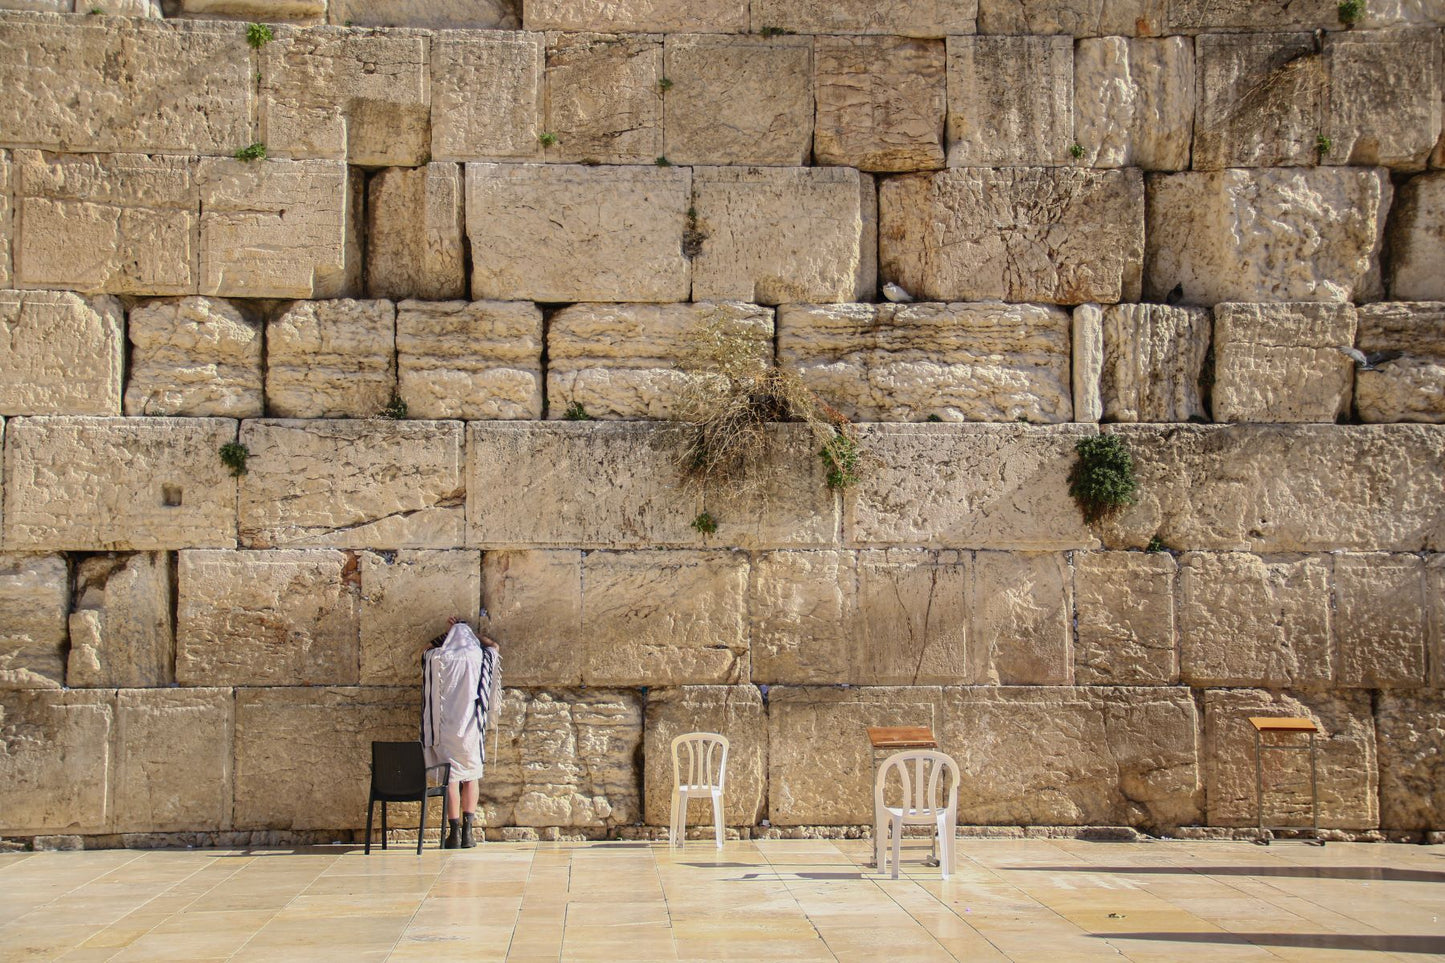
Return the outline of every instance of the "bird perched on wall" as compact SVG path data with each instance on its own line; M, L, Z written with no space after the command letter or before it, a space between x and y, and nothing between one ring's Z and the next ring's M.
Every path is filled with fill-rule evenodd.
M1175 285L1165 296L1165 305L1176 305L1183 299L1184 293L1184 288L1182 282Z
M897 284L893 282L886 282L883 286L882 290L885 297L889 301L895 303L906 303L913 302L914 298L907 291Z
M1355 348L1347 346L1336 346L1338 350L1353 359L1360 370L1376 370L1380 364L1399 358L1404 352L1396 350L1375 352L1367 354Z

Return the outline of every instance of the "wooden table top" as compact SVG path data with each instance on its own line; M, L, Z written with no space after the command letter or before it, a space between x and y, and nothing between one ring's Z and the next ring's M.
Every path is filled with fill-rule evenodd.
M1307 718L1291 717L1249 717L1250 723L1260 732L1272 731L1277 732L1299 732L1314 733L1319 731L1317 725L1311 720Z
M930 726L868 726L868 735L873 749L898 749L919 748L936 749L938 744Z

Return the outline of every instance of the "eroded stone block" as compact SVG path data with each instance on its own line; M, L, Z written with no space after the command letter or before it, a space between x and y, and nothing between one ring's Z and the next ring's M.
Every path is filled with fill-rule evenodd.
M452 418L479 420L540 418L542 411L542 313L535 305L524 302L478 301L431 302L406 301L398 305L396 321L397 395L406 405L410 418Z
M1108 306L1102 310L1103 357L1101 367L1100 388L1103 418L1118 422L1183 422L1206 416L1201 397L1201 378L1211 342L1211 318L1208 310L1151 304L1121 304Z
M358 594L355 575L357 561L346 553L326 550L228 551L190 550L179 552L176 640L176 681L182 685L295 686L355 684L358 677Z
M231 820L234 724L233 693L230 689L122 689L117 695L115 722L116 744L112 832L178 832L229 828Z
M1324 162L1357 165L1381 165L1397 169L1422 170L1441 132L1441 52L1439 31L1432 29L1407 29L1392 31L1348 31L1329 34L1325 52L1330 80L1325 129L1331 147L1323 156Z
M432 159L438 161L492 159L541 160L543 150L539 139L543 115L544 40L541 34L472 31L435 33L431 44ZM427 0L426 7L435 9L437 5Z
M1196 112L1193 164L1196 169L1309 165L1318 160L1317 138L1323 125L1327 66L1310 33L1265 34L1204 34L1196 40L1199 63L1199 99Z
M180 300L151 302L130 310L127 331L131 348L129 380L125 392L126 415L177 415L243 418L260 416L264 410L261 326L228 301L190 296Z
M108 793L112 762L111 739L116 697L114 692L49 691L0 691L0 814L0 825L8 836L41 833L104 831L109 818Z
M949 36L948 41L948 166L957 167L1051 166L1068 163L1073 137L1073 41L1066 37L1012 36Z
M1427 606L1424 559L1414 554L1338 554L1334 561L1334 632L1338 658L1337 685L1376 688L1427 685L1427 648L1431 633Z
M360 681L362 685L416 685L422 677L422 652L431 640L449 630L448 617L456 617L476 627L481 599L481 553L469 550L404 550L395 552L360 552ZM508 678L513 678L511 662L508 658Z
M368 184L367 291L371 297L392 298L414 297L435 300L465 297L465 272L463 208L461 167L448 163L431 163L416 169L391 168L376 174Z
M0 150L0 289L10 288L13 283L12 256L11 193L11 173L10 152Z
M1074 678L1079 685L1169 685L1179 681L1179 664L1176 648L1174 584L1179 566L1169 552L1080 552L1074 554L1074 584L1077 615L1077 643L1074 654Z
M1169 5L1165 22L1165 32L1188 34L1215 31L1339 30L1338 4L1323 0L1266 0L1260 3L1253 0L1177 0Z
M65 684L66 623L69 606L68 566L64 555L0 554L0 689L58 688Z
M171 556L165 552L91 556L77 561L75 576L75 604L69 616L69 650L65 684L70 687L161 687L174 683L175 633L171 612L174 587Z
M883 172L937 169L945 164L943 136L946 111L946 50L942 42L898 37L819 36L813 39L814 71L817 121L813 149L817 162Z
M981 654L976 633L980 627L969 619L974 601L972 559L969 553L894 549L861 551L857 559L856 611L846 628L851 648L846 681L888 685L934 685L955 681L977 672L976 657Z
M180 7L183 13L210 15L225 17L253 17L259 20L269 21L286 20L309 21L324 17L326 10L326 0L180 0Z
M1380 693L1375 719L1379 761L1380 822L1383 828L1406 830L1438 830L1445 825L1445 698L1437 691L1387 691Z
M975 553L972 597L969 605L972 621L969 672L961 682L996 685L1039 684L1059 685L1071 682L1072 654L1073 587L1067 559L1061 554L984 551Z
M748 31L748 0L580 0L523 0L524 18L529 29L538 30L600 31L622 33L699 33L708 32L739 33Z
M548 35L546 58L546 131L553 134L557 141L544 149L549 160L603 164L649 164L663 154L663 94L658 84L663 75L663 46L661 36L559 33Z
M1432 171L1412 178L1402 187L1392 212L1390 244L1390 296L1399 300L1445 300L1445 172Z
M1220 422L1333 422L1349 412L1355 362L1342 350L1355 340L1356 316L1353 305L1324 303L1266 304L1225 303L1214 307L1214 342L1215 376L1212 394L1213 417Z
M0 291L0 415L119 415L125 321L121 302L106 295L89 299L66 291Z
M1130 39L1117 35L1080 40L1074 52L1074 141L1083 151L1080 161L1092 167L1139 167L1152 170L1177 170L1189 167L1195 108L1195 74L1194 47L1188 38Z
M582 683L584 654L594 637L583 621L582 576L582 553L569 550L486 551L482 562L483 597L490 616L486 630L498 642L504 656L506 680L526 686L575 686Z
M1355 409L1361 420L1368 423L1417 422L1445 423L1445 302L1392 302L1363 305L1358 308L1357 348L1368 356L1380 354L1386 356L1367 368L1357 368L1355 372Z
M723 482L704 485L704 506L718 526L715 535L703 537L704 543L754 549L801 547L830 547L838 544L841 519L840 498L828 485L829 465L819 456L824 444L832 440L826 429L821 433L804 425L775 423L766 426L760 449L760 475L733 485Z
M361 26L404 26L433 28L467 28L476 30L515 29L520 26L520 5L518 0L327 0L328 23Z
M1103 313L1099 305L1083 304L1076 307L1072 314L1072 367L1071 380L1074 422L1096 423L1103 417L1103 404L1101 388L1104 358Z
M753 555L750 568L749 605L752 681L759 683L839 683L851 680L852 617L856 609L856 554L834 550L810 551L784 550Z
M670 748L673 737L699 731L725 734L729 741L724 799L724 825L752 827L766 817L768 753L766 711L759 689L751 685L728 686L687 686L650 689L647 698L644 743L644 818L649 825L669 825L674 765ZM688 824L712 825L712 803L705 798L688 803ZM686 751L681 752L678 764L686 782L689 760Z
M1162 25L1165 13L1165 4L1156 0L980 0L978 15L978 32L982 34L1027 35L1043 35L1058 34L1076 37L1156 36L1163 32Z
M387 300L297 301L267 326L266 404L271 415L293 418L376 417L387 405L397 390L394 305Z
M895 3L888 0L751 0L751 29L757 33L772 28L802 34L879 34L915 37L938 37L973 33L978 9L977 0L925 0L921 2Z

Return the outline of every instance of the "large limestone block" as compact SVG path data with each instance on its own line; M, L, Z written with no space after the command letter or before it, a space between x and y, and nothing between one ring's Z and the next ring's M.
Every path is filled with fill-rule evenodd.
M230 689L122 689L117 695L113 817L112 832L182 832L229 829L231 824L235 697Z
M53 150L120 151L185 154L229 154L252 142L253 68L244 25L111 17L70 18L57 16L15 14L0 17L0 89L7 91L0 117L7 144Z
M125 321L123 305L110 295L87 299L67 291L0 291L0 385L0 415L119 415Z
M1079 685L1171 685L1179 680L1179 662L1176 650L1176 623L1174 588L1178 565L1168 552L1080 552L1074 554L1074 587L1077 616L1077 642L1074 654L1074 678Z
M245 418L264 414L262 327L233 303L215 298L189 297L181 299L150 302L130 310L127 329L130 345L130 371L124 399L126 415L176 415Z
M525 686L574 686L582 684L583 655L594 640L591 631L584 626L582 592L582 553L569 550L486 551L482 562L483 599L490 616L486 631L499 643L505 662L506 680Z
M659 83L663 76L663 44L660 35L618 35L583 33L553 33L547 39L545 82L545 131L554 135L557 141L545 151L548 160L600 164L649 164L663 154L663 96Z
M582 612L588 640L583 650L583 682L588 685L631 685L735 684L749 680L747 607L748 558L740 553L717 551L666 551L662 552L591 552L582 557Z
M1122 36L1155 36L1161 34L1166 5L1158 0L979 0L978 32L982 34L1027 35L1043 35L1058 34L1082 38Z
M367 291L371 297L392 298L414 297L435 300L465 297L465 254L463 244L464 228L461 168L456 164L436 162L416 169L393 168L381 171L368 182Z
M343 159L352 164L371 166L415 166L426 162L431 147L428 39L425 34L402 31L358 31L330 28L315 28L302 31L286 31L259 49L260 131L269 155L278 157Z
M1249 304L1225 303L1214 307L1214 345L1215 377L1211 394L1214 419L1221 422L1333 422L1349 412L1355 362L1341 350L1354 344L1357 323L1354 305L1322 303Z
M946 56L943 42L896 37L819 36L813 39L816 122L813 149L817 163L885 172L937 169L944 166L944 132L946 109Z
M375 417L387 406L397 389L394 304L384 300L296 301L267 326L266 397L270 415L293 418Z
M1426 556L1426 600L1428 608L1430 654L1428 658L1432 668L1432 684L1439 688L1445 688L1445 553Z
M160 687L174 683L175 635L172 613L174 583L170 553L109 554L82 558L75 567L75 606L69 617L69 650L65 684L70 687Z
M759 477L737 484L721 481L704 486L704 506L717 525L717 533L704 539L707 544L734 546L749 549L831 547L839 542L842 514L840 496L828 486L828 464L820 457L823 441L811 428L800 424L772 423L764 428L761 449Z
M472 252L472 296L477 299L525 299L554 302L589 301L681 301L689 298L692 271L681 247L691 190L691 172L677 168L468 164L466 174L466 224Z
M323 550L237 551L191 550L179 552L176 640L176 679L181 685L298 686L356 683L358 676L358 598L354 558L343 552Z
M459 550L410 550L360 553L360 684L365 685L416 685L421 678L423 650L431 640L449 630L448 617L457 617L476 627L481 601L481 556L477 551ZM515 679L509 657L508 679Z
M739 38L705 34L669 37L664 46L663 75L669 83L664 94L664 155L675 164L808 165L813 137L812 38Z
M753 685L730 686L687 686L650 689L647 698L644 741L644 818L650 825L669 825L673 778L672 739L685 733L702 731L725 734L729 741L723 811L725 825L755 827L766 816L768 752L766 710L760 691ZM688 824L712 825L712 803L705 799L689 802ZM689 758L685 750L680 752L678 764L685 780Z
M6 426L4 536L9 549L110 550L155 550L180 547L228 547L234 545L236 483L217 455L221 446L236 439L236 422L219 419L135 419L61 417L13 419Z
M1320 686L1333 681L1330 583L1332 568L1329 556L1291 556L1267 558L1251 554L1190 552L1181 557L1179 617L1182 679L1194 685Z
M1067 558L1060 554L984 551L975 553L971 606L970 670L961 681L974 684L1006 685L1029 684L1062 685L1072 681L1073 583Z
M876 286L875 245L873 234L875 195L871 176L847 168L713 168L694 169L693 196L698 229L704 236L700 252L693 261L693 299L698 300L741 300L773 305L790 301L834 302L859 300L872 294Z
M941 735L944 724L943 690L935 686L837 688L780 686L770 690L768 715L769 817L774 826L872 824L873 760L866 730L868 726L899 725L924 725Z
M267 21L314 21L324 16L326 9L326 0L180 0L180 8L183 13L227 17L251 17Z
M523 16L528 29L537 30L600 31L622 33L741 33L749 30L748 0L580 0L523 0Z
M1326 47L1330 85L1324 132L1331 144L1323 158L1324 162L1357 165L1378 165L1407 170L1422 170L1441 132L1442 98L1441 43L1438 29L1408 29L1389 31L1353 31L1330 34Z
M481 784L481 812L486 826L603 827L631 825L643 819L640 762L643 737L643 698L636 690L587 689L577 690L505 689L498 718L499 740L497 758L488 760L486 777Z
M1191 34L1212 31L1235 31L1239 32L1297 30L1339 30L1338 4L1327 0L1264 0L1175 0L1169 4L1164 29L1165 33Z
M967 824L1132 825L1156 831L1198 822L1203 801L1197 762L1197 711L1188 691L1175 688L951 687L943 689L945 724L940 736L940 747L954 756L960 767L959 821Z
M416 690L385 687L296 687L238 689L235 710L234 824L237 829L330 830L365 827L371 741L414 740L417 736L420 703Z
M1057 423L1072 420L1069 313L1056 307L989 303L909 304L788 305L779 309L778 362L798 372L809 386L853 420L889 422L941 419L945 421L1019 421Z
M540 160L543 154L539 138L543 116L544 38L539 34L467 30L433 34L431 46L432 159L438 161L479 160Z
M199 227L196 163L192 158L118 154L58 155L29 150L15 151L15 283L25 287L50 287L125 294L186 294L196 292Z
M66 623L70 600L66 558L62 555L37 555L6 553L0 555L0 689L31 688L58 688L65 684Z
M1390 242L1390 296L1398 300L1445 300L1445 172L1434 171L1411 178L1402 188L1392 212Z
M1103 418L1118 422L1182 422L1205 417L1201 396L1201 380L1211 341L1211 318L1208 310L1152 304L1121 304L1106 306L1102 312L1102 358L1100 384Z
M198 170L201 204L200 255L200 295L290 298L334 297L346 293L348 240L354 227L349 209L350 185L345 162L325 160L269 160L245 162L224 158L201 158Z
M957 167L1053 166L1068 163L1073 140L1073 41L1067 37L1019 36L950 36L947 41L948 65L948 166Z
M1083 423L1097 423L1103 417L1103 403L1101 389L1104 359L1103 313L1099 305L1083 304L1076 307L1072 314L1071 342L1072 364L1071 383L1074 415L1073 421Z
M1334 630L1338 667L1335 681L1338 686L1377 688L1428 685L1427 662L1431 630L1424 560L1416 554L1338 554L1334 561Z
M1204 170L1237 167L1265 167L1315 164L1318 158L1317 138L1323 126L1327 65L1311 33L1261 34L1204 34L1197 39L1199 94L1195 123L1194 168Z
M1380 693L1375 713L1379 757L1380 823L1386 829L1440 831L1445 825L1445 698L1437 691L1387 691Z
M116 696L114 692L57 691L0 691L0 833L18 835L105 831L111 813L108 806L112 759L111 741Z
M754 554L750 565L749 607L752 681L760 683L838 683L852 680L853 618L856 610L856 554L837 550L784 550Z
M890 0L751 0L751 29L758 33L770 28L804 34L879 34L931 38L973 33L978 9L977 0L922 0L918 2L897 3Z
M851 543L866 547L908 544L942 547L1048 550L1092 547L1097 543L1077 508L1065 497L1076 441L1094 430L1083 426L1045 429L1031 426L966 424L953 425L868 426L862 429L863 444L876 460L846 503L846 533Z
M889 178L882 184L879 200L879 256L882 279L895 282L920 300L1005 300L1069 304L1137 300L1144 247L1144 190L1140 172L1034 168L993 170L974 168Z
M10 152L0 150L0 290L12 287L12 235L13 231L11 223L11 173Z
M405 301L398 305L396 324L397 396L406 404L409 417L484 420L540 418L542 411L543 312L527 302L467 301L441 302Z
M1304 168L1299 169L1237 170L1151 175L1148 182L1148 215L1144 297L1161 303L1177 286L1185 304L1210 305L1223 301L1353 301L1379 297L1379 251L1392 188L1384 171L1379 169Z
M431 28L516 29L520 24L520 10L516 0L328 0L327 9L328 22L337 25L374 26L402 26Z
M1236 689L1204 692L1204 741L1202 749L1209 826L1255 826L1257 821L1254 733L1249 716L1306 717L1322 729L1317 739L1320 827L1360 829L1380 826L1375 727L1369 692L1350 691L1333 693ZM1310 826L1311 798L1308 752L1264 752L1265 824ZM1266 736L1272 744L1307 745L1306 736Z
M975 598L971 592L973 574L970 554L953 551L934 552L908 549L860 551L856 569L856 608L845 628L850 645L845 681L890 685L935 685L956 681L976 672L975 657L982 654L974 644L977 628L969 618Z
M331 420L297 420L246 421L241 430L241 442L251 450L247 473L242 477L238 507L242 542L250 547L315 546L346 548L449 548L464 543L463 424L453 421Z
M1366 423L1419 422L1445 423L1445 302L1391 302L1363 305L1358 308L1357 348L1366 354L1387 353L1396 356L1355 371L1355 409L1360 419Z
M678 406L690 382L688 366L695 366L709 324L725 324L728 334L753 338L760 354L771 360L774 333L773 310L741 302L689 304L578 304L561 309L549 318L547 388L549 412L556 419L575 405L581 405L589 417L603 419L669 419L680 414Z
M690 525L702 508L701 492L684 485L676 465L678 445L666 428L643 425L576 422L488 423L475 421L467 426L467 487L473 494L467 505L468 544L481 548L546 547L654 547L694 544L697 536Z
M1107 36L1080 40L1074 52L1074 139L1084 152L1080 160L1092 167L1139 167L1152 170L1177 170L1189 167L1195 108L1195 65L1193 44L1185 36L1150 39Z

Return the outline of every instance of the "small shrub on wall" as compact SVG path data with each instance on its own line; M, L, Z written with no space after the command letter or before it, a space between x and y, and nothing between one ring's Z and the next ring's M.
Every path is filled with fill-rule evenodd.
M1122 438L1116 435L1106 434L1080 439L1076 445L1077 459L1069 475L1069 492L1078 504L1086 520L1091 523L1134 503L1137 498L1138 484L1134 474L1133 458Z

